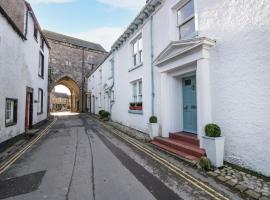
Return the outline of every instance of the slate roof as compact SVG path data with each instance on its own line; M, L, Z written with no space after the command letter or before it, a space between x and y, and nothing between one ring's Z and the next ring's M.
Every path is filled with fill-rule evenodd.
M58 41L65 43L67 43L81 47L82 47L98 51L105 52L107 51L99 44L98 44L91 42L79 39L65 35L61 34L46 30L43 30L44 35L49 39L50 39Z

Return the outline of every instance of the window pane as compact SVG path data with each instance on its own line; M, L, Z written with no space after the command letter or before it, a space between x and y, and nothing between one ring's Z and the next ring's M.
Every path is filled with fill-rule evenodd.
M194 18L192 19L186 23L181 26L180 29L180 38L184 38L191 35L191 34L195 32L195 22Z
M194 15L194 4L193 0L190 1L178 11L178 23L179 25L189 17L193 15Z
M139 51L143 49L142 37L141 39L140 37L139 41L138 46L139 44L138 50L139 48Z
M137 83L133 83L133 96L137 96Z
M138 45L137 40L133 45L133 52L135 55L138 51Z
M139 95L143 94L142 93L142 81L139 81Z
M133 63L135 67L137 64L137 54L134 54L133 59Z

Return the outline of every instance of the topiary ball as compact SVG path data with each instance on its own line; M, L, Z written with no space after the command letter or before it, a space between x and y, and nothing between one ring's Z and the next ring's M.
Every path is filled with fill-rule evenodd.
M209 124L205 126L205 130L206 136L211 137L220 137L221 135L221 130L219 126L215 124Z
M149 118L149 122L152 123L157 123L157 117L156 116L152 116Z

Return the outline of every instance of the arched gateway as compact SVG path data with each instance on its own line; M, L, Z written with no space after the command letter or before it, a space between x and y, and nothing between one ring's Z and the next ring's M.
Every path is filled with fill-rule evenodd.
M87 103L86 99L87 95L87 80L88 76L96 67L103 60L107 53L101 45L78 39L60 34L49 31L44 30L44 34L49 42L51 49L50 48L49 69L49 94L55 86L60 84L66 86L71 92L71 112L85 112Z

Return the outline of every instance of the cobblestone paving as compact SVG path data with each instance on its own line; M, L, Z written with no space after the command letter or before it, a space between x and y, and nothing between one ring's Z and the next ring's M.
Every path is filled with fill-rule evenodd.
M233 168L225 164L224 168L215 170L207 173L220 181L225 183L226 184L255 199L268 200L270 200L270 182L257 177L239 170Z

